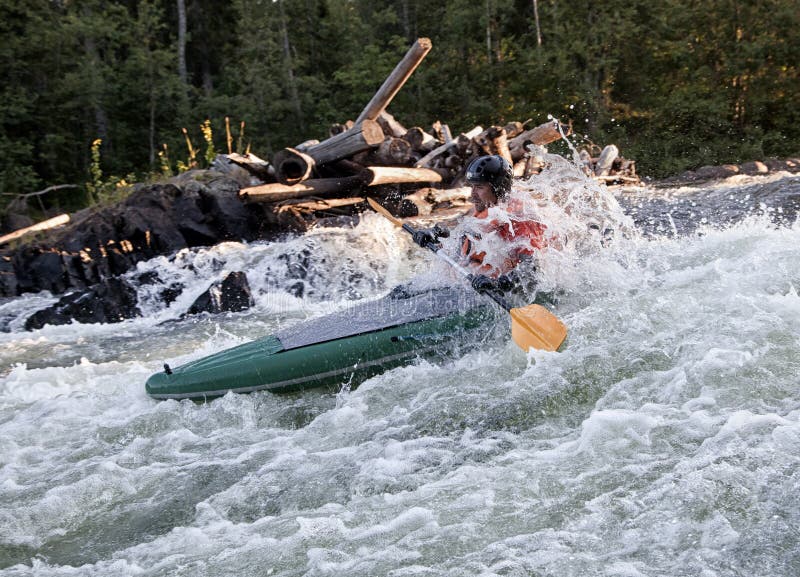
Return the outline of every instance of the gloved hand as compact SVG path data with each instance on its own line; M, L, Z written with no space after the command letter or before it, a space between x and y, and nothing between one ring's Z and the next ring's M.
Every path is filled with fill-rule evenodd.
M477 275L473 275L471 282L473 289L480 293L497 290L497 285L495 280L485 275L479 274Z
M437 243L440 237L449 237L449 230L441 227L438 224L431 228L418 229L412 234L412 238L415 243L422 247L427 247L428 245Z
M501 275L496 279L495 284L497 289L503 292L509 291L513 289L517 286L519 282L519 278L515 271L513 270L508 273Z

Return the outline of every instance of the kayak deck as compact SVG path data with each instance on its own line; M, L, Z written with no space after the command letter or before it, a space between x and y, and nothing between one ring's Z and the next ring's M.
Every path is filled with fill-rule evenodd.
M474 292L452 287L411 294L399 287L384 298L354 306L333 314L310 320L261 338L150 376L146 384L147 394L158 399L205 399L223 395L228 392L245 393L262 390L285 392L307 388L348 383L355 384L384 371L407 363L417 357L435 356L456 346L478 340L473 333L493 315L492 307Z

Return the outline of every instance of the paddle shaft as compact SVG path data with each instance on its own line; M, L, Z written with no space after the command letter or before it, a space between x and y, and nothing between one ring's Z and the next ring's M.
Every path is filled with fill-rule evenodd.
M455 261L432 243L429 243L423 246L431 251L441 260L448 264L468 280L472 281L474 275ZM509 313L512 307L501 296L489 291L485 291L482 293L489 297L505 310ZM407 223L403 223L401 228L413 236L416 230Z

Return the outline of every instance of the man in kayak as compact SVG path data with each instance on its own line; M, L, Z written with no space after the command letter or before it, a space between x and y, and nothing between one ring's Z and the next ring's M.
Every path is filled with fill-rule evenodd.
M478 157L469 164L466 174L466 181L472 187L471 200L473 207L471 216L476 226L462 235L459 251L462 260L473 272L472 287L481 292L490 290L509 291L520 282L514 270L520 262L530 259L533 254L545 246L545 225L522 215L522 206L520 202L509 198L513 175L512 165L500 155ZM437 225L431 229L418 229L413 236L414 242L424 247L432 243L438 243L438 238L450 236L448 230Z

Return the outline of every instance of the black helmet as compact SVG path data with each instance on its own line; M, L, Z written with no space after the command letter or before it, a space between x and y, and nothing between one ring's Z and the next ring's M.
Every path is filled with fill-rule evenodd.
M486 183L491 184L494 194L501 200L510 192L513 174L513 169L510 163L505 159L498 155L478 157L469 164L466 173L466 179L469 184Z

